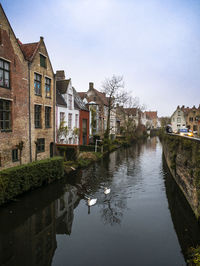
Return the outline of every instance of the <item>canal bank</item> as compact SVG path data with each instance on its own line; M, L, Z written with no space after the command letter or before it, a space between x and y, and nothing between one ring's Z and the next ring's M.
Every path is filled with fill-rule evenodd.
M198 244L199 234L197 227L187 223L192 219L188 213L186 219L184 210L185 206L178 196L174 188L169 181L170 175L164 163L162 156L162 146L157 139L153 138L139 144L135 144L128 148L121 148L109 154L104 158L84 169L73 171L69 176L47 186L38 189L19 198L19 200L0 209L0 218L1 224L0 235L0 265L50 265L55 266L66 265L103 265L107 266L114 265L167 265L186 265L183 252L192 241ZM97 204L88 210L86 197L97 198ZM103 192L105 187L111 188L111 193L105 197ZM191 238L191 242L187 245L183 236L186 228L186 238ZM192 239L196 235L196 240Z

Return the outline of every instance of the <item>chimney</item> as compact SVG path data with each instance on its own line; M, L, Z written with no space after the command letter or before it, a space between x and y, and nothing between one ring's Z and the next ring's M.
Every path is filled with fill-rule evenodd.
M93 89L94 87L94 83L93 82L89 82L89 90Z
M65 74L64 70L60 70L56 71L56 80L65 80Z
M44 41L44 37L40 36L40 41Z
M181 109L184 109L185 107L186 106L182 105Z

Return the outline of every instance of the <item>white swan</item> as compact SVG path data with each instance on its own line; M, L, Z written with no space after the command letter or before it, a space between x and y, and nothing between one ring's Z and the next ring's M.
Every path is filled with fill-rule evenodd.
M88 202L87 200L88 206L92 206L96 204L97 200L98 199L92 199L88 198Z
M104 190L104 194L109 194L111 190L110 188L105 187Z

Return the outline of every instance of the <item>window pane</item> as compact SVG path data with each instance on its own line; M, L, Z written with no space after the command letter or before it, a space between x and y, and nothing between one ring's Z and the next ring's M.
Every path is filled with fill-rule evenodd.
M3 70L0 70L0 86L3 86Z
M4 61L0 60L0 68L3 68L3 62Z
M4 63L4 69L9 70L9 63L5 62Z

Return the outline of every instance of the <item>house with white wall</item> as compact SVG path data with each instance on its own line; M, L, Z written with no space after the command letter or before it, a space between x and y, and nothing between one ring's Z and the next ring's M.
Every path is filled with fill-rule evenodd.
M180 129L188 127L186 125L186 116L188 111L186 107L185 109L183 105L180 109L180 106L177 106L177 108L172 115L171 118L172 131L175 132L176 132Z
M79 109L75 108L74 103L74 88L73 90L71 79L65 79L65 75L64 71L57 71L56 74L56 139L57 143L70 144L79 144Z

